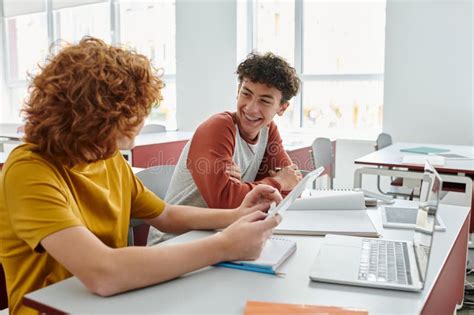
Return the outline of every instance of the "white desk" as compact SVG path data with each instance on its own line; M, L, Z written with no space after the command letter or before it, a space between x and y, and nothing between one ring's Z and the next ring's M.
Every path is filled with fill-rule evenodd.
M355 160L355 164L360 164L382 166L388 167L407 168L415 170L423 170L423 165L402 163L403 156L408 155L413 155L415 153L401 152L400 149L412 148L421 146L445 149L450 149L450 153L454 153L465 156L471 159L445 159L445 165L441 166L436 166L437 171L441 173L451 173L463 175L470 174L474 175L474 146L454 145L441 145L417 143L396 143L382 149L371 153Z
M157 165L176 165L183 148L189 139L193 137L193 132L173 131L166 132L143 134L138 135L135 140L135 147L131 150L121 151L132 166L146 168ZM312 160L309 151L314 137L309 135L291 134L282 134L283 144L293 161L302 169L310 170L314 168Z
M436 169L439 173L464 177L465 176L474 180L474 146L460 145L454 145L415 143L396 143L377 151L373 152L355 160L355 164L361 164L382 167L388 167L392 168L403 169L408 173L423 172L424 166L419 164L408 164L402 163L403 156L413 153L401 152L400 149L410 148L424 146L451 150L446 153L454 153L465 156L472 159L445 159L445 164L442 166L436 166ZM470 232L474 233L474 216L471 216ZM357 177L357 172L356 170L355 183L355 187L361 187ZM474 209L474 193L473 191L471 202L471 209ZM374 168L373 172L386 172L386 170ZM462 186L455 188L463 190ZM391 176L400 176L395 174ZM409 173L407 176L411 176ZM446 189L449 190L448 186Z
M4 124L0 124L0 138L7 138L11 140L22 140L20 139L24 136L24 132L18 132L18 128L22 126L22 124L10 123L6 123Z
M23 143L23 142L19 140L15 140L7 139L3 140L3 137L0 136L1 139L2 137L2 140L0 140L0 168L1 168L7 159L11 151L15 148Z
M322 237L286 236L297 241L298 250L282 266L281 271L287 274L283 277L218 267L209 267L165 283L107 298L103 298L92 294L74 277L26 295L24 303L44 312L53 313L145 313L188 314L193 313L212 314L242 314L247 300L255 300L292 303L330 305L367 309L370 314L383 313L425 313L452 314L456 303L461 302L464 285L464 270L466 258L468 218L469 214L468 208L442 205L439 211L447 227L447 231L435 233L433 249L425 289L420 293L407 292L319 283L310 281L308 275L320 245ZM386 238L411 239L412 231L382 228L379 210L369 210L369 214ZM199 238L207 235L212 232L192 231L167 242L178 243ZM396 201L403 205L409 201Z
M156 144L173 142L185 140L189 140L192 136L194 132L176 131L166 131L166 132L139 134L135 139L135 145L140 146Z
M0 169L1 167L5 162L7 160L8 154L4 153L5 152L0 152Z
M315 135L311 134L292 132L283 132L282 131L281 136L285 150L289 151L293 151L304 148L310 148L312 144L312 143L315 139Z

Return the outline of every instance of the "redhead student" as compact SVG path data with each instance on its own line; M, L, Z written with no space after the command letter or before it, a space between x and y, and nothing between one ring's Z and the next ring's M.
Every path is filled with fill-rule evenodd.
M87 36L77 44L63 48L43 66L41 72L32 80L29 98L24 109L25 127L25 144L18 147L10 154L3 168L0 183L0 259L5 270L10 312L14 314L26 314L35 312L21 304L22 298L25 294L72 276L78 277L89 290L101 296L107 296L165 281L194 270L226 260L257 258L272 229L281 221L279 216L262 221L271 201L279 202L282 198L275 188L265 185L258 186L231 210L204 209L166 204L145 187L133 172L118 150L131 148L153 104L160 103L163 84L145 56L124 49L110 46L99 40ZM215 235L185 244L144 247L126 247L130 217L143 219L149 224L165 232L181 233L194 229L225 229Z

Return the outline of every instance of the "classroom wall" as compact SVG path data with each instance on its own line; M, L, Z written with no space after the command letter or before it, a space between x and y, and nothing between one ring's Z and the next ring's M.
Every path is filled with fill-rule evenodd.
M387 4L386 29L384 107L384 117L383 130L393 135L394 141L404 141L453 144L474 145L473 64L473 40L474 36L472 19L474 15L473 2L469 0L419 0L411 1L389 0Z
M236 0L202 0L198 1L186 0L176 0L176 20L177 84L177 124L179 130L192 131L204 120L213 114L227 110L231 110L235 108L237 86L235 73L236 67Z
M356 169L361 166L354 164L354 160L370 153L374 151L375 142L366 140L338 139L336 142L336 162L335 171L334 188L341 189L353 188L353 184L354 180L353 175ZM377 192L376 180L376 176L363 176L362 188ZM384 180L383 183L383 187L386 187L388 181Z

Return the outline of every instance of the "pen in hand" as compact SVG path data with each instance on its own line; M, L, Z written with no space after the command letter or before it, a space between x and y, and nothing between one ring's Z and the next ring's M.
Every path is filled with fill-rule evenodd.
M302 173L302 174L306 174L310 172L311 171L300 169L295 169L293 170L298 171ZM274 171L277 172L281 171L284 168L280 167L275 167Z

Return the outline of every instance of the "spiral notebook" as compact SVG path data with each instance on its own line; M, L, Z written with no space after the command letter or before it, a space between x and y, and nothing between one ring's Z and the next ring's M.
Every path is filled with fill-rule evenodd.
M255 260L246 260L222 262L215 265L230 268L272 274L278 274L277 270L282 265L284 261L296 251L296 242L292 240L282 238L272 237L267 240L259 258Z

